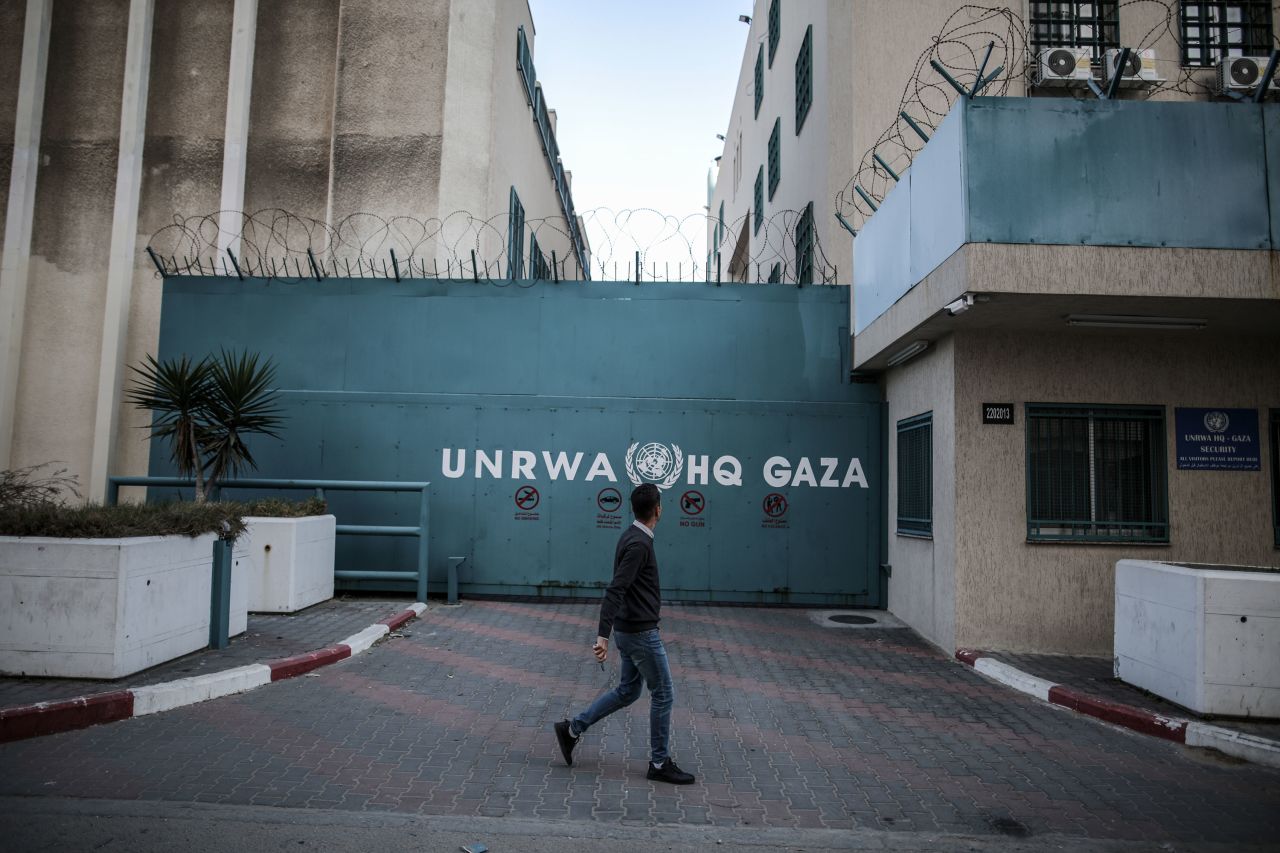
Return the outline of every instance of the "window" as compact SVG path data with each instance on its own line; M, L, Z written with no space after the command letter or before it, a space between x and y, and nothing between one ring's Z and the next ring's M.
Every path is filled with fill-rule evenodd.
M1116 406L1026 405L1027 434L1027 519L1028 541L1137 542L1169 542L1164 408Z
M536 75L531 52L523 26L519 26L517 33L517 64L525 89L526 96L530 105L534 104Z
M544 280L550 277L550 265L546 257L541 250L536 235L530 234L529 270L530 278L540 280Z
M812 103L812 25L807 28L802 45L795 64L795 134L799 135Z
M764 168L762 165L758 171L754 186L754 212L753 233L758 233L763 221L764 187Z
M1280 549L1280 409L1270 411L1270 450L1272 474L1273 498L1273 524L1274 544Z
M768 198L772 201L780 179L780 119L777 119L768 142L768 151L767 155L768 167Z
M900 535L932 537L932 443L931 428L932 412L897 422L897 513L896 532Z
M754 73L754 118L758 119L758 116L763 99L764 85L764 52L763 45L760 45Z
M725 224L725 219L724 202L722 201L719 208L716 231L716 246L718 250L723 243L726 231Z
M768 15L768 21L769 67L771 68L780 38L780 6L781 0L771 0Z
M514 186L512 186L510 192L509 221L509 227L507 253L508 275L509 279L519 279L524 277L524 238L525 212Z
M1245 0L1241 2L1194 2L1182 0L1180 12L1182 63L1188 66L1209 66L1225 56L1266 56L1272 51L1272 6L1270 0Z
M1044 48L1065 46L1091 49L1095 62L1100 62L1106 49L1120 48L1118 28L1118 0L1091 2L1030 0L1030 15L1031 45L1033 53Z
M797 225L795 241L796 263L796 284L812 284L814 272L814 246L815 238L814 229L813 202L806 204L805 210Z

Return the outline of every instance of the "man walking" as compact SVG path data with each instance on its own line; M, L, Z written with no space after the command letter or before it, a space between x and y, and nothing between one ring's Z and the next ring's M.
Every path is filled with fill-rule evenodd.
M622 533L615 550L614 577L602 601L598 632L592 651L601 665L607 658L611 632L621 659L621 672L618 686L604 693L574 719L558 722L553 726L564 759L571 767L573 751L585 731L598 721L639 699L642 681L650 693L650 759L646 778L680 785L693 783L696 777L681 770L669 756L670 723L674 694L667 658L658 630L661 594L653 541L655 528L662 514L660 491L653 484L644 484L632 491L631 502L636 521Z

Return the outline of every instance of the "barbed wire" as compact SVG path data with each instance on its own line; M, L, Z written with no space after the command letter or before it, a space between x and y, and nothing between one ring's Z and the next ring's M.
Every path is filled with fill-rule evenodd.
M950 15L916 61L899 102L895 120L864 154L852 176L834 198L835 212L851 221L856 229L863 225L927 141L912 123L926 135L933 132L961 95L934 67L934 62L972 92L986 57L984 74L989 80L980 88L983 96L1006 96L1014 89L1020 94L1031 89L1035 56L1028 26L1021 12L1010 7L966 4ZM1156 6L1155 23L1130 49L1140 51L1152 48L1167 38L1176 46L1177 57L1156 56L1156 67L1162 80L1141 88L1122 88L1120 98L1147 99L1172 92L1190 96L1215 95L1213 68L1183 67L1178 0L1124 0L1116 5L1118 21L1127 8ZM1085 99L1096 97L1089 89L1057 89L1054 94ZM1280 38L1273 34L1273 45L1280 45Z
M825 255L811 211L780 210L754 221L750 213L724 224L704 213L679 217L646 208L615 210L603 207L579 212L578 220L589 245L586 270L573 251L564 217L520 218L515 229L509 212L483 218L462 210L438 219L356 212L331 223L281 209L179 216L153 234L145 250L162 277L200 275L264 278L291 284L334 277L467 279L499 286L528 286L537 280L570 281L598 280L820 284L837 284L839 270ZM238 224L224 230L225 219Z

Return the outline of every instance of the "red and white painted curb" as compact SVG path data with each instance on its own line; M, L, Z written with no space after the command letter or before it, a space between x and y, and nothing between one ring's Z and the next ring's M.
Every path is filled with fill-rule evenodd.
M1041 700L1139 732L1186 745L1213 748L1230 755L1261 764L1280 767L1280 742L1201 722L1164 716L1124 704L1107 701L1031 675L976 650L960 649L955 654L956 659L999 683Z
M0 743L82 728L97 724L151 714L246 691L272 682L295 677L366 651L379 639L423 613L428 606L418 601L408 608L374 624L332 646L288 657L167 682L58 701L0 709Z

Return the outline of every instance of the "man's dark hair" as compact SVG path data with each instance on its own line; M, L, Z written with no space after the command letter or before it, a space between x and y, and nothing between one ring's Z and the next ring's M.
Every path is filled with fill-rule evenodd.
M656 508L661 502L660 492L655 485L646 483L634 489L630 497L633 513L640 522L647 522L653 518Z

